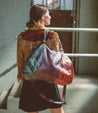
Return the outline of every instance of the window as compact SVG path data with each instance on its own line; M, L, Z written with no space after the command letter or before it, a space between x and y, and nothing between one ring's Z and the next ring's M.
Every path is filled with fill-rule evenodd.
M34 4L42 4L48 7L48 9L53 9L56 10L54 9L63 10L73 10L73 0L34 0Z
M73 0L61 0L61 10L73 10Z

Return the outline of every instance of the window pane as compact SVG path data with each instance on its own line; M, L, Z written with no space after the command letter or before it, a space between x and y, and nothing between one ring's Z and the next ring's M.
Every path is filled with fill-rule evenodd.
M73 10L73 0L61 0L61 10Z

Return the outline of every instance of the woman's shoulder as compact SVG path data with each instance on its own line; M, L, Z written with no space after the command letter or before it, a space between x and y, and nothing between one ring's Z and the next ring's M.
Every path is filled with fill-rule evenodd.
M42 36L43 32L43 30L26 30L22 32L17 36L21 38L19 39L26 40L34 41L36 38L37 36L37 38Z
M34 41L38 40L42 40L44 38L40 38L43 37L44 31L45 30L25 30L18 35L18 39L27 40ZM46 40L48 39L52 39L54 36L55 38L58 37L58 33L54 31L50 30L49 29L48 34Z
M49 30L48 33L48 37L46 38L50 39L48 38L53 39L53 37L58 38L58 33L54 31Z
M49 30L50 31L48 31L50 35L59 34L57 32Z
M24 31L20 32L17 36L18 39L21 39L24 35L26 31L25 29Z

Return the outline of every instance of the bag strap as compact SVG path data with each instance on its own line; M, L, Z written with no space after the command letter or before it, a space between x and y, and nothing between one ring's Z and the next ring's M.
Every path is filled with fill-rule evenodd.
M46 39L49 29L46 29L44 32L44 36L43 43L46 43ZM64 52L64 50L60 39L59 37L60 47L60 52Z
M34 84L33 83L34 88L35 88L39 95L47 101L49 102L50 101L54 103L58 103L59 104L60 103L61 105L61 102L54 101L50 99L49 99L40 92L39 92ZM47 28L44 32L44 36L43 43L46 43L46 38L49 30ZM63 86L63 90L62 97L63 103L66 104L65 100L64 102L65 90L66 86ZM64 50L62 44L60 40L60 39L59 37L60 47L61 45L60 52L64 52Z
M44 32L44 36L43 43L46 43L46 38L49 30L47 28Z
M45 100L48 102L51 102L55 104L66 104L66 103L63 99L62 102L58 101L54 101L54 100L48 98L39 91L38 90L34 84L32 80L33 87L34 87L36 92Z
M64 52L64 50L60 39L59 37L60 47L60 52Z

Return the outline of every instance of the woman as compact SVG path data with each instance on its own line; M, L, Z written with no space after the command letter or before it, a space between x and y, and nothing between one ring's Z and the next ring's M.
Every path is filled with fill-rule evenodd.
M61 99L57 85L53 84L43 81L37 80L33 82L37 89L43 94L50 99L57 101L58 101L62 102L62 104L55 104L51 102L49 102L42 98L36 91L32 84L32 80L22 76L22 72L21 71L23 64L28 56L32 51L32 48L37 45L37 46L41 44L43 40L44 36L44 32L46 28L45 25L50 25L50 21L51 17L50 17L48 9L44 6L40 5L34 5L31 7L30 14L30 19L28 23L27 21L27 25L28 29L27 29L23 32L22 32L18 35L17 42L17 59L18 73L17 77L19 82L20 81L22 84L22 88L20 97L19 108L29 113L38 113L38 111L44 110L48 108L51 110L51 113L64 113L62 105L64 105L63 104L62 99ZM56 51L59 51L60 49L60 45L59 38L57 33L52 31L49 31L47 35L46 42L46 43L50 49L52 49Z

